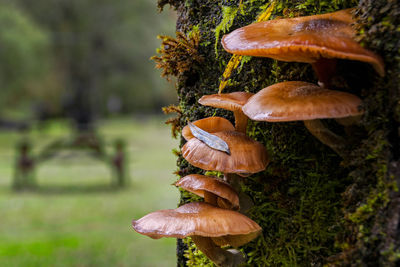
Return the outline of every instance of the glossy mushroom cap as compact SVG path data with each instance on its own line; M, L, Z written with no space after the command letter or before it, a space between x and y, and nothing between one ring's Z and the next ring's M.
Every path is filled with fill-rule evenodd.
M232 111L241 110L242 107L253 94L254 96L254 94L246 92L232 92L234 93L221 94L205 95L200 98L198 102L202 105L209 106L217 108L221 108Z
M193 122L194 125L209 133L212 133L222 131L233 131L234 127L230 121L224 118L215 116L217 117L210 117L198 120ZM191 131L189 126L185 126L182 130L182 135L187 141L194 137Z
M216 202L221 202L223 203L218 203L220 207L228 208L237 210L239 207L239 197L236 191L227 183L220 179L213 177L206 176L197 174L191 174L182 178L174 184L188 191L205 198L205 194L210 193L218 197ZM226 201L220 201L219 198L221 198Z
M257 121L267 121L274 122L285 121L308 120L328 118L340 118L359 115L363 113L359 108L361 104L361 100L357 96L344 92L325 89L311 83L296 81L291 81L275 84L263 89L251 98L243 108L243 112L250 118Z
M248 118L244 115L241 109L242 107L253 94L246 92L232 92L234 93L221 94L205 95L201 98L200 98L198 102L203 105L218 108L229 110L234 112L235 120L235 130L244 133L246 132Z
M382 59L370 51L364 48L354 40L356 33L351 24L355 22L352 18L352 9L347 9L336 12L318 15L284 19L279 19L256 23L240 28L223 37L222 44L225 50L233 54L266 57L284 61L292 61L299 62L314 63L320 58L335 58L362 61L371 64L378 73L382 76L384 75L384 65Z
M242 214L231 210L223 209L201 202L197 202L184 205L176 209L160 210L149 214L138 220L132 222L134 230L139 233L150 237L156 239L163 237L167 237L182 238L190 236L217 237L223 237L238 236L235 240L235 246L240 246L254 239L261 231L261 227L255 222Z
M213 149L208 146L196 138L190 139L182 148L183 157L191 164L205 170L214 170L226 173L255 173L264 170L269 162L267 152L264 146L260 143L249 138L245 134L233 131L224 131L222 132L212 133L225 141L228 145L230 150L230 155L224 152Z

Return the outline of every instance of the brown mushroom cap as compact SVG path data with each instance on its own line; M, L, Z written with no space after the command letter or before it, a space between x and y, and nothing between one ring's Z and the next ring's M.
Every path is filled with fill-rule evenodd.
M197 174L191 174L182 178L174 184L201 197L204 197L204 191L209 192L217 196L226 200L231 204L230 206L234 209L239 209L239 198L237 192L227 183L220 179L203 175Z
M247 123L248 119L243 113L241 108L247 101L254 94L246 92L234 92L232 93L224 94L220 94L206 95L199 99L199 103L203 105L210 106L217 108L221 108L232 111L234 112L235 120L235 130L246 134Z
M193 122L194 125L209 133L212 133L222 131L233 131L234 127L230 121L224 118L215 116L217 117L210 117L198 120ZM182 130L182 135L187 141L194 137L191 131L189 126L187 124Z
M246 103L249 98L254 95L254 94L246 92L232 92L234 93L221 94L205 95L200 98L198 102L202 105L209 106L217 108L222 108L227 110L234 111L241 110L242 106Z
M255 222L241 213L230 210L215 207L206 203L198 202L183 205L176 209L160 210L149 214L139 219L132 222L133 228L139 233L150 237L156 239L163 237L183 238L189 236L219 237L228 236L242 236L242 238L235 238L235 242L234 246L240 246L254 239L261 231L261 227Z
M266 57L284 61L290 61L312 63L316 62L320 58L336 58L360 61L370 63L382 77L384 74L384 65L382 59L370 51L364 48L354 40L355 32L351 25L354 22L352 18L352 9L347 9L336 12L319 15L301 17L284 19L279 19L256 23L240 28L223 37L222 44L225 50L233 54Z
M275 122L284 121L309 120L327 118L339 118L359 115L363 113L359 108L361 101L357 96L344 92L325 89L311 83L296 81L284 82L272 85L263 89L253 96L243 108L243 112L250 118L254 120Z
M225 141L228 145L230 150L230 155L224 152L213 149L208 146L196 138L190 139L182 148L183 157L191 164L205 170L214 170L229 173L255 173L264 170L269 162L267 152L264 146L260 143L251 139L244 134L234 131L224 131L222 132L212 133Z

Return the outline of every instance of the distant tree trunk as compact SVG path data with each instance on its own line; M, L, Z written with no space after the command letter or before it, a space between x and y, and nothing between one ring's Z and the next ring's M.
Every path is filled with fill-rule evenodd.
M338 75L333 82L333 89L354 93L363 99L365 112L359 126L346 129L332 121L328 121L329 127L347 137L351 144L349 157L344 160L309 134L301 122L281 123L252 122L248 129L248 135L266 144L272 160L266 171L245 178L244 191L256 202L250 216L264 228L262 236L243 247L248 256L249 266L321 266L325 264L339 266L395 266L400 264L400 189L400 92L399 88L400 58L400 6L397 0L385 0L293 1L277 1L272 18L318 14L356 6L359 23L360 41L367 47L383 57L386 69L386 77L380 78L368 64L350 61L338 61ZM191 121L216 114L233 120L232 115L224 111L199 105L197 101L202 95L217 93L221 76L231 55L222 50L220 39L224 33L254 22L258 14L267 7L268 1L230 1L190 0L185 1L159 0L160 7L170 3L178 12L177 31L187 34L197 28L200 30L200 44L197 50L203 61L191 60L189 68L178 74L177 89L182 114L179 127L185 126L187 119ZM254 57L235 71L225 92L242 91L256 92L272 84L287 80L318 82L309 64L281 62L270 59ZM204 257L193 253L193 244L185 239L178 247L178 266L195 265L206 262ZM190 165L181 157L177 160L181 176L202 171ZM188 194L182 193L181 204L191 200Z
M69 55L65 59L69 82L69 89L70 94L67 105L66 111L73 120L78 131L86 131L91 129L93 120L93 110L92 106L93 84L94 82L92 69L98 67L93 65L91 54L93 53L92 49L87 48L92 44L84 39L89 38L87 33L81 34L82 28L80 10L72 3L65 3L62 7L62 13L65 17L64 22L64 27L66 27L70 30L75 41L72 45L61 48L66 50L62 52ZM82 39L90 44L82 45Z

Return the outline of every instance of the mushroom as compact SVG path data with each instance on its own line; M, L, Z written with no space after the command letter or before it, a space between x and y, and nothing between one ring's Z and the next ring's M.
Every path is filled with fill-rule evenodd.
M137 220L133 220L132 225L136 232L150 237L156 239L163 237L169 237L180 238L191 237L198 249L202 251L209 259L219 266L237 266L244 262L244 257L239 253L225 250L218 246L213 240L215 239L218 244L230 245L237 247L248 243L260 234L262 229L258 224L249 218L237 212L231 210L218 208L206 203L198 202L194 202L182 206L176 209L160 210L149 214Z
M352 27L355 22L352 17L352 13L353 9L346 9L340 11L319 15L308 16L295 18L279 19L255 23L238 29L226 35L222 39L222 44L225 50L233 54L266 57L284 61L311 63L317 75L320 82L324 85L329 87L329 81L335 70L335 59L355 60L371 64L378 74L384 76L384 65L383 61L379 56L364 48L354 40L356 32Z
M182 178L174 184L186 190L202 197L203 197L205 202L223 208L238 210L239 208L239 197L236 191L227 183L215 177L211 177L203 175L197 174L191 174Z
M246 176L250 173L255 173L264 170L269 162L268 156L265 147L260 143L251 139L244 134L234 131L224 131L213 133L227 143L230 149L231 155L211 148L196 138L190 139L182 148L183 157L191 164L205 170L214 170L226 173L237 173Z
M243 112L250 118L257 121L282 122L303 120L306 127L309 131L323 143L329 146L340 155L343 156L345 145L345 141L342 137L338 136L325 127L319 119L332 118L342 118L361 115L364 112L360 110L361 100L356 96L345 92L329 90L310 83L298 81L289 81L272 85L263 89L253 96L243 107Z
M221 94L205 95L200 98L198 102L203 105L217 108L221 108L232 111L234 112L235 122L235 129L239 132L246 133L247 123L248 119L243 113L241 109L242 107L253 94L246 92L232 92L234 93Z
M249 176L250 174L259 172L265 169L269 162L268 155L264 145L248 137L243 133L232 131L223 131L214 133L213 134L225 141L228 145L230 150L230 154L217 150L211 148L196 138L190 139L182 148L182 155L189 163L199 168L206 170L220 171L224 173L224 180L228 182L239 194L241 212L245 212L253 205L250 197L243 193L241 189L241 178L237 175L244 176Z
M202 119L192 122L194 125L209 133L212 133L222 131L233 131L234 127L229 120L226 119L221 117L216 116L214 117L210 117ZM191 131L189 126L187 124L182 130L182 135L187 141L194 137Z

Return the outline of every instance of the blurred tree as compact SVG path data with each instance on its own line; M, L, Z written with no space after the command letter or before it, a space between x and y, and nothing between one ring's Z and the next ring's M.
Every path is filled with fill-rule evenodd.
M3 3L0 7L0 47L0 112L2 117L7 116L11 108L26 112L29 105L26 105L27 99L38 98L41 96L41 87L44 85L50 86L52 73L51 67L50 39L46 32L44 31L25 14L21 11L10 5ZM54 94L49 94L49 97L54 96ZM56 103L53 100L48 102Z
M174 31L174 19L170 16L171 23L166 23L169 15L165 14L161 16L156 13L156 5L153 1L145 0L120 0L116 1L102 0L38 0L34 1L26 0L18 0L19 6L35 18L39 24L50 32L53 44L53 50L57 66L64 74L66 91L65 103L72 116L83 124L92 119L94 112L106 114L107 108L112 112L130 112L136 110L150 111L162 104L170 102L175 97L172 87L167 94L165 88L171 87L159 78L159 74L154 69L154 64L149 61L149 57L154 54L159 43L155 36L159 33L169 33Z

